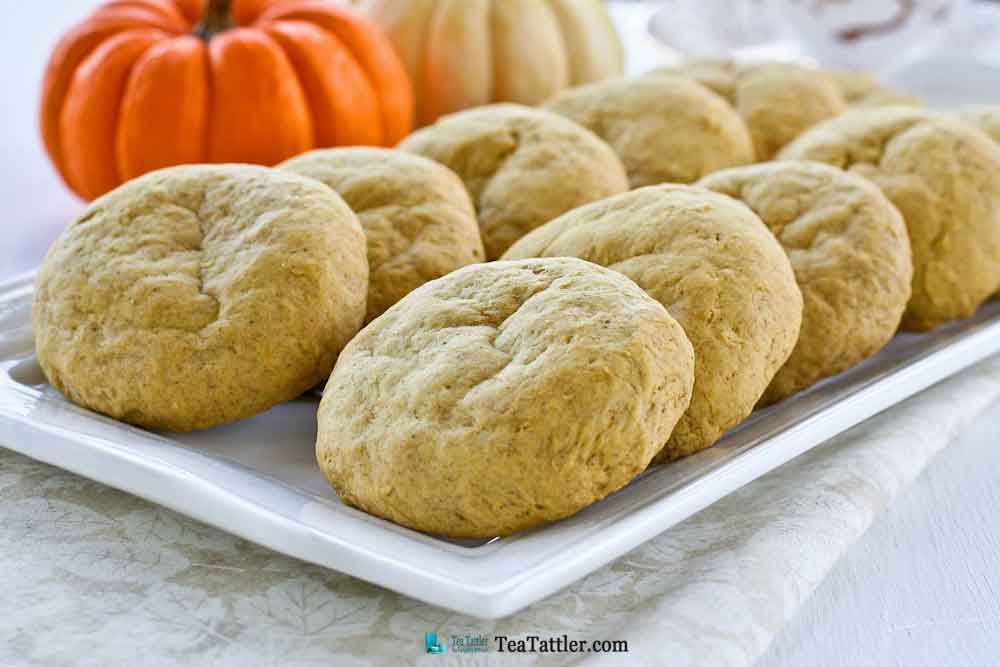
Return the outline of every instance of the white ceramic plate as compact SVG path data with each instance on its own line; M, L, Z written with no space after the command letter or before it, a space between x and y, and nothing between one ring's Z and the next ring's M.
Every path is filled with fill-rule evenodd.
M653 468L624 489L569 519L507 538L483 542L461 542L436 538L406 529L342 505L326 483L313 460L316 398L307 396L240 423L191 434L158 434L131 427L72 405L47 384L33 356L30 323L31 280L24 278L0 285L0 443L14 450L155 502L283 553L353 575L424 601L480 617L498 617L510 614L568 585L750 481L876 413L1000 350L1000 302L989 303L973 318L921 336L901 335L876 358L791 399L754 415L714 447L674 464Z

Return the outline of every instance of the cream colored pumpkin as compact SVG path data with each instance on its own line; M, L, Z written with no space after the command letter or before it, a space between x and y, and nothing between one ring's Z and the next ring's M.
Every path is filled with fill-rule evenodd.
M389 35L410 75L417 97L417 122L424 125L447 113L494 102L513 102L535 106L565 87L621 75L625 66L622 46L601 0L360 0L359 7Z

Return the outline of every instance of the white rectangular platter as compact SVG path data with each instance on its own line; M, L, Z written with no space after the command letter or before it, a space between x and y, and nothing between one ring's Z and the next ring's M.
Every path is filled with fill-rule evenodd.
M155 502L285 554L349 574L424 601L480 617L506 616L572 583L745 484L850 427L962 369L1000 351L1000 300L985 305L976 316L923 335L900 335L875 358L804 393L754 415L710 449L673 464L653 468L624 489L568 519L510 537L484 542L457 542L410 531L343 505L326 483L313 460L316 397L307 396L240 423L192 434L157 434L134 428L71 405L47 384L33 356L30 323L31 280L27 277L0 285L0 445Z

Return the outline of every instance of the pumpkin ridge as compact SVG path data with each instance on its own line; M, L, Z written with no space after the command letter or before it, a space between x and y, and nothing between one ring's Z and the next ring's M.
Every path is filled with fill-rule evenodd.
M330 33L345 46L345 51L356 63L365 76L372 89L383 136L379 144L384 146L393 145L407 135L412 127L414 108L412 88L405 70L390 44L383 41L383 37L378 28L371 24L344 20L344 15L329 25L317 24ZM341 15L340 8L330 8L329 15ZM359 15L362 21L368 21Z
M107 11L134 9L140 11L145 11L157 16L161 19L159 27L165 29L170 29L180 33L187 29L186 18L172 0L111 0L98 8L95 14Z
M137 64L154 47L169 37L163 33L163 39L152 42L137 55L128 66L123 78L123 82L120 93L115 96L117 101L114 108L111 126L113 130L113 145L115 149L110 153L113 157L111 167L117 177L119 184L128 180L124 175L117 151L118 139L121 129L122 109L125 102L125 91L127 91Z
M162 34L161 38L151 43L134 58L126 70L120 93L115 96L116 101L114 111L114 119L111 123L111 127L114 128L113 143L114 149L111 153L113 157L111 166L120 184L130 179L125 174L123 166L118 154L118 138L121 134L122 128L122 109L125 105L125 95L132 81L132 77L136 70L136 65L147 56L150 50L170 39L172 35Z
M208 73L205 67L205 44L193 35L181 35L153 45L136 61L123 94L123 102L118 121L117 142L118 165L121 177L126 180L163 167L204 161L208 106Z
M620 39L602 0L366 0L359 3L361 12L382 28L410 73L419 126L431 124L441 116L472 107L507 101L536 106L565 87L624 76L624 53Z
M211 162L247 162L272 165L316 145L307 99L288 56L277 41L259 28L237 27L219 35L208 43L213 81L213 94L208 130L211 141L207 159Z
M63 149L69 144L75 144L76 164L69 157L66 166L69 186L84 197L93 198L121 183L121 177L115 153L120 109L125 88L135 62L152 46L168 36L161 30L143 29L119 33L107 40L94 50L75 72L67 94L67 102L60 111L59 128ZM82 155L92 159L96 151L100 156L99 162L103 167L103 174L93 174L93 165L86 169L81 162ZM108 73L108 68L114 66L114 58L123 58L119 72ZM100 102L111 103L102 112ZM75 104L80 99L85 105ZM95 93L92 89L104 87Z
M547 2L534 3L527 0L492 0L490 15L490 40L493 87L491 98L498 102L509 102L534 106L542 103L557 92L569 86L571 81L568 54L557 15ZM524 48L524 43L532 44L533 48Z
M371 87L381 127L380 138L376 141L369 138L366 142L392 146L410 132L414 111L413 91L405 67L393 47L375 25L362 15L345 8L324 4L315 0L290 0L289 2L271 5L259 14L258 23L295 21L306 23L329 34L351 59L364 77L366 86Z
M438 4L431 21L426 41L435 47L425 49L423 61L424 72L423 77L426 86L425 106L421 115L421 123L429 123L440 116L460 110L467 106L478 106L488 104L495 94L494 70L491 34L491 0L477 0L478 4L474 6L471 0L445 0ZM467 25L469 16L474 15L469 7L482 7L481 23L477 21L476 29L481 28L485 37L480 44L478 40L456 41L448 36L449 31L454 31L457 25ZM473 66L482 67L481 76L475 76L466 70ZM474 53L468 52L470 42L479 47L482 52ZM474 62L481 56L483 62Z
M202 6L201 0L171 0L191 26L200 19L200 14Z
M563 41L566 46L567 62L571 87L607 78L615 72L624 72L625 57L623 48L611 19L598 2L582 2L578 5L571 0L545 0L556 16ZM592 9L591 22L587 21L588 8Z
M140 18L134 8L117 7L115 12L98 10L90 17L69 32L59 41L48 62L42 85L42 96L40 106L40 123L43 143L49 156L63 180L68 183L62 148L62 140L59 126L63 107L75 73L91 54L106 41L125 31L159 28L144 17Z
M411 82L414 104L414 116L419 125L430 121L425 118L425 107L427 100L424 92L427 64L426 66L427 50L420 51L415 58L411 55L404 55L398 45L393 44L393 48L400 56ZM430 31L434 21L436 12L441 8L435 5L421 15L422 24L413 31L419 35L419 43L426 43L429 38Z
M215 81L210 52L207 44L201 53L203 53L202 63L205 70L204 77L206 89L205 91L206 99L206 114L204 120L204 124L201 151L201 162L210 163L211 137L211 127L212 109L214 108L215 96Z
M136 27L145 27L156 28L166 31L174 30L178 27L161 14L143 6L116 5L98 7L82 24L132 20Z
M302 88L313 123L314 143L316 147L357 144L364 145L383 145L385 134L381 121L377 94L364 69L347 46L332 32L316 24L304 21L282 20L272 22L267 31L285 52ZM342 64L330 62L320 63L310 59L308 49L299 45L295 34L282 31L296 26L315 31L336 47L336 53L331 49L320 50L329 58L342 59ZM345 91L357 91L359 88L365 91L351 100ZM337 122L331 122L329 130L323 128L325 117ZM334 84L324 91L324 82L334 78ZM368 99L364 103L359 97Z

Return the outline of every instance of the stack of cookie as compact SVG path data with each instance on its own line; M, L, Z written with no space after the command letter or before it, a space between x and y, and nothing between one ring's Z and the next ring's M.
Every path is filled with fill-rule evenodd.
M184 166L147 174L100 198L54 243L38 275L33 312L37 357L51 384L78 405L142 427L180 431L210 427L251 416L327 382L318 411L317 460L343 501L406 527L459 538L504 535L569 516L627 484L650 464L668 462L709 447L760 405L776 403L873 356L900 330L923 331L970 315L1000 288L1000 145L996 110L935 114L869 77L786 64L697 61L634 79L597 83L562 92L539 110L505 103L456 113L407 137L396 149L347 148L313 151L272 169L240 165Z

